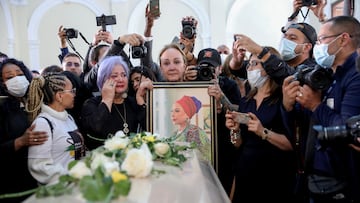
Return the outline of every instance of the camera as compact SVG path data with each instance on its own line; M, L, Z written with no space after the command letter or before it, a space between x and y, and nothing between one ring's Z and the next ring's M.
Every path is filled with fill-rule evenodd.
M302 0L302 6L308 6L317 5L317 0Z
M196 80L199 81L209 81L214 78L215 68L209 64L203 63L205 64L201 64L193 68L193 70L197 70L197 76Z
M106 31L106 25L112 25L116 24L116 16L114 15L105 16L104 14L100 15L102 16L96 17L97 26L101 26L103 31Z
M182 33L185 38L190 39L194 38L194 37L196 33L196 27L194 23L194 21L182 21Z
M314 66L314 67L303 64L299 65L294 75L295 79L296 80L300 82L300 85L308 84L312 89L317 90L324 90L328 88L331 84L333 81L333 73L332 69L330 69L324 68L318 65Z
M143 46L145 45L141 45L139 46L132 46L131 51L132 58L144 58L147 54L147 47Z
M360 115L358 115L356 116L351 117L347 120L345 125L327 127L323 127L320 125L316 125L312 128L318 132L318 139L322 141L341 140L345 140L349 142L359 143L356 139L360 137Z
M77 30L73 28L64 28L65 33L67 38L69 39L73 38L77 38L78 36L78 30Z

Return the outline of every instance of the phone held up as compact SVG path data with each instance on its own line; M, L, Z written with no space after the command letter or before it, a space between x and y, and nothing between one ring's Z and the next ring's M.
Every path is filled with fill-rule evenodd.
M160 17L160 13L159 0L149 0L150 10L151 15L155 18L159 18Z
M101 16L96 17L97 26L101 26L103 31L106 31L106 25L112 25L116 24L116 16L114 15L105 16L103 13Z
M249 122L250 118L250 117L247 113L235 112L236 114L235 122L237 122L241 124L247 124Z

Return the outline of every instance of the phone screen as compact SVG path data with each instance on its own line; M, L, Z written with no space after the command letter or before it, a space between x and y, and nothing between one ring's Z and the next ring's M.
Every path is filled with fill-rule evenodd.
M150 3L150 11L153 17L157 18L160 17L160 13L159 0L150 0L149 5Z

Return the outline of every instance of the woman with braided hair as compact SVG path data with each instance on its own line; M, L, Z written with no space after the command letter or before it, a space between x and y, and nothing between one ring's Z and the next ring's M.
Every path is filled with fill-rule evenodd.
M61 73L49 73L49 74L33 79L30 85L27 109L30 113L30 119L35 126L35 130L40 129L46 132L49 136L47 140L41 145L33 146L29 147L28 158L28 164L31 175L41 184L50 184L57 180L59 176L67 173L67 169L68 163L74 160L78 160L85 156L85 147L83 138L72 116L65 110L73 107L76 88L73 88L71 81L66 76Z

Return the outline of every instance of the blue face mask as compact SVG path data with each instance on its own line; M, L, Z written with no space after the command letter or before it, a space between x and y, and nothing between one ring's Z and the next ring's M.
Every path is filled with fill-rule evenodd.
M339 50L334 53L335 54L329 55L328 50L329 45L335 41L338 37L334 39L334 40L327 44L317 44L315 45L313 50L314 54L314 57L317 63L318 64L323 67L326 68L331 68L334 62L336 54L342 49L342 47L338 49Z
M282 38L279 49L281 55L283 59L283 60L288 61L293 59L300 54L295 54L295 49L298 44L286 38ZM300 44L298 45L303 45L301 44Z

